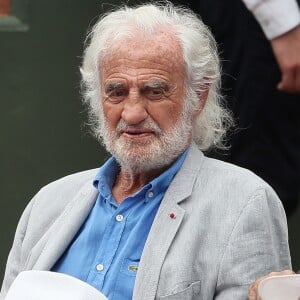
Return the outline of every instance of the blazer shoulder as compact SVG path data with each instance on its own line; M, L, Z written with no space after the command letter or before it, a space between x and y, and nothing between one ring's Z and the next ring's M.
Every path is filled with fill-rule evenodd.
M93 185L93 180L96 175L98 169L91 169L66 176L52 182L41 188L39 192L35 195L28 205L30 219L41 219L37 216L43 215L45 220L51 222L52 219L56 219L65 209L70 202L77 196L80 194L82 199L87 199L91 193L97 192Z
M178 193L182 190L186 191L188 189L195 198L199 197L207 199L209 201L216 201L233 205L236 203L243 205L252 199L259 197L265 197L274 199L278 198L275 192L270 185L261 178L249 170L226 162L205 156L195 145L192 145L186 159L177 175L173 181L172 190ZM186 196L186 193L182 192L180 193ZM222 201L217 200L215 199L222 199Z
M207 174L214 177L224 184L228 183L240 185L243 184L246 186L244 187L251 186L252 189L254 186L259 187L269 187L269 184L260 177L250 170L230 163L211 158L205 157L204 160L202 170Z
M233 184L235 183L239 185L243 183L247 183L254 186L269 186L264 180L255 174L251 171L242 167L226 162L216 159L208 157L201 152L197 147L194 143L191 147L187 157L181 169L186 169L190 173L196 174L198 181L207 182L207 181L214 182L218 182L223 185L227 183L229 184Z
M43 193L62 188L62 190L67 189L74 189L76 190L85 184L89 182L93 183L92 182L98 170L97 168L93 169L77 172L63 177L51 182L40 189L39 193Z
M244 205L249 201L253 200L262 201L263 199L270 203L278 205L280 201L276 193L268 183L251 171L247 169L225 162L210 158L205 157L200 171L198 175L196 186L202 191L206 191L206 193L220 197L222 197L222 201L228 205Z

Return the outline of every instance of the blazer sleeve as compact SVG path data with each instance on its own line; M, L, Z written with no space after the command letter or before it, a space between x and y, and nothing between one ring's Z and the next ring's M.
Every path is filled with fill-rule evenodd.
M285 269L290 269L291 265L288 242L288 234L285 213L281 203L274 191L270 188L261 188L250 197L237 220L230 236L221 261L218 277L215 298L217 300L244 300L248 299L248 286L258 278L272 271L277 271Z
M24 238L26 233L29 220L31 212L35 202L35 198L33 198L31 202L28 204L21 217L17 227L14 239L13 244L8 257L4 278L1 289L0 300L3 300L9 288L16 277L22 270L22 266L27 259L25 256L29 253L24 253L22 247Z

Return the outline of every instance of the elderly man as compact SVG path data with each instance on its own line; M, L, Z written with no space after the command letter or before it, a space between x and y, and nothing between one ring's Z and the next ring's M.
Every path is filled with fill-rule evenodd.
M192 12L167 3L163 5L145 5L133 8L124 7L104 16L93 28L85 51L82 72L85 100L89 106L94 132L113 156L98 170L91 170L65 177L44 187L29 204L20 221L7 265L2 291L3 298L16 275L23 270L49 270L65 273L78 278L97 288L111 300L132 299L138 300L163 299L246 299L249 284L258 277L274 269L290 268L290 263L285 216L281 203L272 189L262 180L249 171L217 160L207 158L200 152L214 146L221 147L224 134L231 121L230 115L221 106L218 91L220 74L215 42L207 28Z

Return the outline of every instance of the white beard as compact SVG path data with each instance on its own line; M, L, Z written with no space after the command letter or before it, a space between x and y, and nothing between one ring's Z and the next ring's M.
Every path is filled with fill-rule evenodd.
M144 121L138 125L134 126L128 126L122 118L117 126L116 130L113 132L109 130L105 118L103 118L102 131L102 139L107 151L111 153L116 159L123 170L127 170L136 173L146 172L152 170L158 169L169 165L184 151L191 141L192 129L192 121L187 118L187 114L183 112L183 115L170 130L163 132L162 131L157 124L150 116ZM151 129L155 136L145 141L136 141L124 140L120 134L120 131L127 128L136 128Z

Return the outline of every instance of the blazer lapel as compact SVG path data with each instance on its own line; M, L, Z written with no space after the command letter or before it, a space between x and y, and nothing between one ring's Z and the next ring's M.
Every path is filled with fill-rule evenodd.
M182 222L185 212L185 210L178 204L182 201L188 198L192 194L192 189L203 160L203 154L192 145L186 158L181 168L173 180L166 193L163 199L152 226L145 245L139 267L134 289L133 300L151 300L155 299L156 292L158 285L159 277L161 268L167 254L169 248Z
M26 265L24 269L50 270L57 260L63 253L71 242L85 220L93 206L96 200L98 192L92 187L90 182L85 185L82 188L73 199L66 207L64 211L52 226L48 233L38 242L32 250Z

